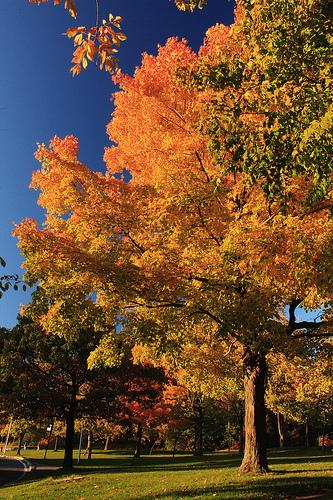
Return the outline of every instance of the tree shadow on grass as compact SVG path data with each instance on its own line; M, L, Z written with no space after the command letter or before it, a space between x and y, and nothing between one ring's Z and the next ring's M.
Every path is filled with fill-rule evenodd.
M290 447L283 447L285 448L272 449L268 452L270 461L305 461L306 459L317 460L333 460L333 448L329 447L323 450L322 447L302 447L296 448Z
M286 500L299 499L333 499L333 478L329 477L308 477L305 485L299 478L295 478L275 479L269 474L264 481L262 477L260 481L229 482L228 484L208 487L192 488L168 490L164 493L159 493L151 497L155 499L182 498L202 498L206 496L213 496L218 499L244 499L248 500L263 499L282 499ZM138 495L136 500L148 500L147 495Z
M5 487L9 488L18 484L35 482L49 477L55 479L68 476L82 476L98 474L139 473L160 472L183 472L197 470L233 469L237 470L241 462L241 458L239 454L206 455L202 457L193 457L192 455L176 456L174 459L170 454L159 456L143 456L139 459L127 456L121 457L117 456L93 458L89 461L83 458L80 465L75 465L74 459L74 469L44 470L34 470L28 473L20 480L13 484L8 483ZM54 459L50 459L40 460L36 459L31 461L35 465L41 465L46 467L49 465L62 467L62 459Z
M194 457L190 455L176 456L174 459L171 455L153 456L148 455L142 456L139 460L129 456L120 456L99 457L97 453L92 460L82 459L78 466L74 459L74 470L82 472L87 471L90 473L96 471L97 472L104 468L110 471L114 470L118 472L123 469L139 470L144 469L166 469L175 470L178 468L190 469L197 468L217 468L222 467L226 468L239 466L241 462L241 456L238 454L208 454L202 457ZM32 460L33 464L47 466L49 465L62 467L62 459L47 459L42 461Z
M198 488L194 485L184 491L171 490L150 498L168 498L199 497L203 495L213 495L219 498L244 498L248 499L263 498L294 498L298 495L305 495L325 493L324 489L331 490L330 496L321 497L333 499L333 477L328 477L328 469L303 468L297 471L297 463L315 463L332 461L332 457L326 456L314 456L316 452L300 457L296 455L301 452L287 449L285 453L277 451L269 458L274 471L266 475L260 476L246 476L242 477L238 475L238 467L241 461L241 455L234 453L209 454L200 458L187 455L173 457L169 455L145 456L137 460L127 455L121 456L110 453L108 457L98 455L90 462L84 459L80 465L69 471L35 471L28 474L17 484L36 482L50 476L55 480L72 476L84 476L98 474L106 474L164 472L170 476L170 485L172 485L172 472L178 472L211 470L217 471L226 469L226 476L220 478L225 484L220 484L215 487ZM290 470L274 470L275 465L285 467L289 464L294 465ZM55 461L61 466L62 460L50 459L50 464L55 465ZM189 479L190 485L195 481L192 475ZM138 500L148 497L138 495ZM15 484L8 484L6 488L11 488ZM47 465L47 459L42 465ZM38 459L33 462L38 464Z
M317 457L311 456L313 457L310 456L306 457L288 457L282 458L274 457L270 457L269 460L270 465L273 467L278 464L285 466L289 464L296 464L317 463L328 463L333 461L333 456L315 456Z
M164 492L154 494L153 490L147 497L147 494L140 494L138 484L138 492L136 496L136 500L188 498L204 498L204 496L225 499L244 499L248 500L263 499L279 499L290 500L298 498L324 500L333 499L333 477L321 476L308 476L305 478L299 477L284 477L280 474L277 475L273 473L258 478L247 476L236 481L234 476L232 481L226 479L223 483L215 486L201 487L196 487L194 477L189 478L189 487L173 489L171 487ZM68 474L58 471L51 476L55 480L68 476L73 476L73 481L76 478L84 477L88 471L75 470ZM29 483L37 481L43 478L43 474L24 482ZM117 472L108 469L98 471L101 473L108 473ZM9 490L16 485L11 484L7 486ZM172 485L172 478L168 484Z

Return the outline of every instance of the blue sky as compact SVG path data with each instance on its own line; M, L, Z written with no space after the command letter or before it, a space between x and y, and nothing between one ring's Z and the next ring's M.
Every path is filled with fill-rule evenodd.
M0 101L0 170L1 178L0 191L1 203L0 254L8 263L3 273L22 273L21 265L22 259L16 246L16 241L11 235L13 224L27 217L33 217L42 222L42 211L37 205L38 194L28 188L33 170L37 169L38 165L33 156L37 142L47 142L55 135L75 134L79 139L81 150L79 159L95 170L104 170L103 157L104 147L109 144L105 129L112 112L111 96L115 89L109 75L90 65L87 71L73 79L69 72L72 44L62 33L71 25L93 26L95 22L95 0L77 0L79 17L75 22L62 7L53 7L52 3L38 7L25 0L0 0L0 40L1 46ZM171 36L185 37L194 49L198 49L208 28L217 23L231 24L233 17L233 3L226 0L209 0L206 8L193 14L178 12L172 0L100 0L101 17L107 17L108 12L124 17L123 29L128 37L119 54L121 69L131 74L136 66L140 64L142 52L156 53L157 44L162 44ZM10 290L0 301L0 325L9 327L15 324L20 304L29 301L29 292Z

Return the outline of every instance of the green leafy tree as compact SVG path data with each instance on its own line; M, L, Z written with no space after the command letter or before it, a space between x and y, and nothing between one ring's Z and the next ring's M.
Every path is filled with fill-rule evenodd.
M319 430L327 428L332 425L333 417L332 395L333 391L333 376L331 368L332 342L330 338L315 343L307 341L304 346L303 352L300 351L296 356L281 354L270 356L270 372L267 395L267 406L278 415L290 421L305 425L307 442L309 442L308 435L309 426ZM284 442L283 430L283 422L279 422L280 441Z
M65 421L66 425L64 467L72 467L75 419L82 414L102 416L112 411L115 399L115 395L108 386L110 374L107 370L88 370L87 361L91 351L95 348L99 340L97 334L89 330L77 332L69 338L61 337L46 333L37 324L27 320L22 320L18 326L9 331L2 330L2 348L0 364L1 406L16 419L41 419L51 421L55 418Z
M289 186L292 177L311 176L311 181L305 198L312 208L326 206L332 209L331 197L333 164L330 152L332 143L333 89L331 70L333 59L332 41L333 37L332 2L321 0L298 2L294 0L286 2L279 0L241 0L236 3L239 21L221 41L220 54L216 57L217 52L209 51L211 40L207 43L207 55L193 72L191 84L203 90L209 88L213 90L209 108L209 118L201 122L200 126L209 139L209 146L222 171L246 173L250 182L259 182L267 197L271 200L281 197L287 203L292 201ZM228 51L232 42L235 46L233 58L228 57ZM216 27L214 35L219 36Z

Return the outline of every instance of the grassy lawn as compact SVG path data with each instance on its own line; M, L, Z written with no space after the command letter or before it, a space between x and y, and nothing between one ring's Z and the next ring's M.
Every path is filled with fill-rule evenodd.
M86 459L69 474L62 471L46 472L37 471L26 475L20 482L1 488L0 498L15 499L53 499L83 500L104 499L121 500L134 499L138 500L149 499L191 499L195 498L214 499L279 499L310 498L333 499L333 456L331 451L324 453L318 449L297 449L275 450L270 452L270 464L272 472L262 476L240 476L237 469L240 463L239 454L226 452L209 454L200 459L187 455L179 455L173 460L170 455L163 454L151 456L145 456L137 461L128 455L111 452L96 452L90 464ZM25 456L35 464L61 465L62 453L50 451L48 460L43 460L43 451L27 451Z

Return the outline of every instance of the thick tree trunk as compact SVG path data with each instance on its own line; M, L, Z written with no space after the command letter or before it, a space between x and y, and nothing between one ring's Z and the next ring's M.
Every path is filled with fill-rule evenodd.
M243 358L244 380L245 400L245 447L243 460L240 469L241 472L255 472L264 473L269 471L267 460L266 439L266 412L264 399L267 370L266 362L264 354L253 353L248 349L246 349Z
M279 438L279 444L280 448L284 447L285 445L285 421L284 416L279 413L277 413L277 422Z
M90 430L88 433L87 451L88 456L87 457L88 460L91 460L92 456L93 444L93 434Z
M134 458L140 458L141 454L142 440L142 425L140 421L137 426L136 443L136 447L134 455Z
M194 428L194 443L193 456L203 456L203 420L202 399L199 394L194 394L193 400L193 404Z
M76 387L74 383L73 383L71 399L69 407L66 416L66 426L65 447L65 451L63 463L63 468L73 468L73 453L75 430L76 404Z
M105 441L104 447L104 451L107 451L109 447L110 436L107 436L106 440Z

